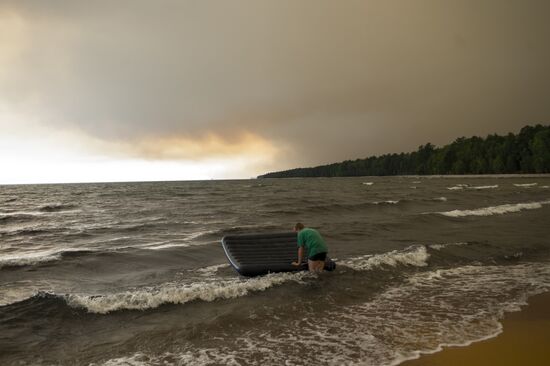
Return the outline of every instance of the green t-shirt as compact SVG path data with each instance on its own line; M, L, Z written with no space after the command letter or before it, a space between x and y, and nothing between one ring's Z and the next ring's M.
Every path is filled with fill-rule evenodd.
M309 228L304 228L298 233L297 237L297 241L298 247L304 246L307 250L308 257L311 257L319 253L328 252L327 247L324 240L321 235L317 230Z

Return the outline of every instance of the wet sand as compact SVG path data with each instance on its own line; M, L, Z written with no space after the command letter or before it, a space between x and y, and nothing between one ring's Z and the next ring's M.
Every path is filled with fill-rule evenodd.
M545 366L550 365L550 292L532 297L528 300L528 306L522 308L520 312L507 313L502 322L503 326L503 333L494 338L476 343L465 347L449 347L438 353L422 356L418 359L405 362L400 365L405 366L452 366L457 365L482 366L497 365L501 366L514 365Z

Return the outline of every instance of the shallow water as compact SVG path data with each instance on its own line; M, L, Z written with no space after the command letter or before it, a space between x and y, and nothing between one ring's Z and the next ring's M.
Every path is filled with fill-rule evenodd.
M358 364L389 365L438 348L441 344L464 344L498 334L503 312L514 310L532 294L550 289L550 177L452 177L364 177L352 178L50 185L0 186L0 364L93 364L98 365L203 364ZM219 241L226 234L286 231L298 221L319 229L329 244L330 255L338 261L337 271L316 276L304 272L275 274L249 279L241 277L228 265Z

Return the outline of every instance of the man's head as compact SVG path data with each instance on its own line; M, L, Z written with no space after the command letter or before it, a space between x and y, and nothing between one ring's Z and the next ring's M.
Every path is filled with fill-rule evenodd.
M294 232L298 232L302 230L303 228L304 230L304 225L302 223L298 222L294 227Z

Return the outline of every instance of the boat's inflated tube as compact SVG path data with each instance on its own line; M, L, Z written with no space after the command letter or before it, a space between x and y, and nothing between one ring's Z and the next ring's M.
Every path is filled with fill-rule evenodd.
M307 261L302 263L298 268L291 263L297 259L297 234L293 232L286 232L284 233L260 234L234 235L229 235L222 238L222 246L231 264L239 274L246 276L254 276L266 274L272 272L287 272L303 270L307 270ZM330 271L335 269L335 263L327 257L324 269Z

